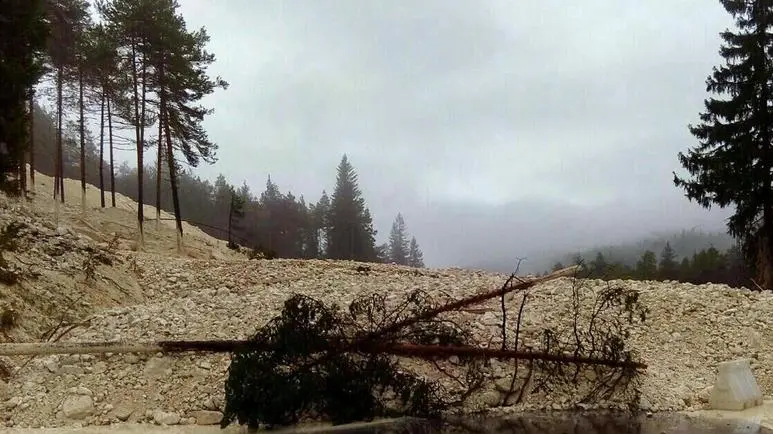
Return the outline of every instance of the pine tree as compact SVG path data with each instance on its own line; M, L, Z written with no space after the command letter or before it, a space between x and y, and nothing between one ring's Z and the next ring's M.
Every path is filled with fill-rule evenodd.
M659 265L659 270L660 278L664 280L671 280L676 278L679 266L676 260L676 255L669 242L667 242L661 254Z
M64 135L65 86L72 81L73 71L77 64L77 50L79 35L79 23L83 22L88 15L87 9L88 4L80 0L64 0L55 2L47 2L48 20L51 26L48 43L47 52L51 68L55 74L57 125L57 143L55 156L54 199L64 203L65 199L64 182Z
M400 265L408 265L409 244L406 227L402 214L398 213L393 223L390 234L389 241L389 258L390 262Z
M773 156L770 125L773 118L773 85L770 80L773 43L770 33L773 23L773 2L761 1L719 0L738 26L735 32L727 30L720 34L724 42L719 51L726 60L725 64L715 68L707 81L707 91L718 96L705 99L705 111L700 114L700 123L688 128L700 143L685 154L679 153L680 164L691 174L692 179L684 179L674 174L675 185L684 189L688 198L707 208L716 205L723 207L734 206L735 212L728 220L729 233L741 241L747 258L756 261L758 283L767 289L773 289Z
M23 194L25 154L28 149L28 138L31 131L29 111L34 106L28 106L28 102L31 98L33 88L44 72L42 58L49 29L46 20L43 0L7 0L0 9L0 188L13 193Z
M408 265L412 267L420 268L424 268L423 254L419 247L415 237L412 237L410 242L408 260Z
M329 258L365 261L376 261L375 237L376 232L373 228L370 213L366 206L357 182L357 173L344 154L337 170L337 180L335 190L332 197L328 220L329 224L329 231L327 253Z
M178 171L174 150L179 149L185 161L189 166L196 167L202 160L208 163L215 163L217 145L210 140L202 124L206 115L212 114L213 110L199 105L202 98L213 93L217 88L227 89L228 83L219 77L212 79L207 75L207 69L215 60L214 54L207 52L205 48L210 39L204 28L191 32L186 30L184 18L176 11L179 7L176 0L155 0L161 3L163 13L156 13L159 24L154 36L155 46L150 55L150 63L156 67L155 78L159 100L159 122L163 122L163 133L167 146L164 154L168 164L175 218L178 231L178 239L181 240L183 233L180 203L178 195L177 176Z

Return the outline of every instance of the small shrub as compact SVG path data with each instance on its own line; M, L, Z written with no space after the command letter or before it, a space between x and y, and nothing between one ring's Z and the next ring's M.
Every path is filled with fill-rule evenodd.
M251 249L249 256L250 259L265 259L270 260L274 259L278 257L276 251L269 249L264 248L262 245Z
M15 310L11 308L4 308L0 314L0 330L5 332L9 331L17 325L18 316Z

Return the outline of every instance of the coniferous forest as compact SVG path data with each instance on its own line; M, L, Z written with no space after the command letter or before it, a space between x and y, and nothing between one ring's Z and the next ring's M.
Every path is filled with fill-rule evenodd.
M210 38L205 28L188 29L177 0L6 0L0 11L0 184L9 193L22 196L34 191L34 175L26 186L28 167L55 177L52 192L53 200L63 202L66 195L81 195L84 199L87 182L102 189L102 207L113 206L115 192L174 214L178 233L178 248L183 248L183 219L220 238L271 257L351 259L422 266L424 260L417 239L409 234L402 214L398 210L386 244L376 245L377 233L353 163L343 154L335 173L335 183L320 189L320 197L313 202L283 190L268 177L261 192L248 185L232 186L223 175L212 183L194 175L194 168L217 161L218 144L209 137L202 123L214 110L203 105L203 98L230 86L224 78L210 76L207 69L217 58L206 48ZM764 1L743 2L719 0L735 22L735 29L721 32L723 64L714 68L706 82L707 97L697 122L687 127L697 143L675 157L685 174L673 173L673 185L701 207L733 207L734 213L727 223L728 232L738 243L738 247L723 251L712 248L679 258L664 248L662 252L647 251L633 263L599 255L589 260L596 274L629 277L753 283L760 288L773 289L773 159L770 152L770 121L773 96L770 80L771 41L768 37L773 7ZM142 205L137 207L137 247L142 248L145 223L159 216L145 216ZM116 162L115 149L129 149L137 156L131 165ZM64 177L80 179L80 191L65 191Z
M188 29L176 0L50 1L40 0L15 0L3 5L3 22L14 22L14 26L3 26L2 56L8 61L3 72L4 97L3 134L2 183L6 191L24 195L34 190L34 171L55 177L54 192L35 192L50 195L63 203L66 193L84 196L87 182L100 188L102 207L115 206L115 192L174 214L178 231L178 247L182 249L183 219L216 237L229 241L230 247L242 246L269 257L346 259L364 261L393 261L408 266L408 259L384 254L393 247L376 246L372 217L359 187L356 170L344 154L338 167L334 185L314 203L281 190L268 175L264 191L252 191L248 185L232 186L222 174L212 183L193 175L193 170L201 164L215 163L218 144L210 139L201 122L214 111L200 103L203 97L229 86L223 78L208 76L207 69L216 59L207 49L209 38L206 29ZM411 265L423 266L419 244L404 231L389 243L411 244ZM137 206L137 245L142 246L144 224L160 216L148 216ZM136 164L118 163L114 155L118 149L136 151ZM63 178L80 179L81 192L64 190ZM28 164L32 171L32 186L23 185Z

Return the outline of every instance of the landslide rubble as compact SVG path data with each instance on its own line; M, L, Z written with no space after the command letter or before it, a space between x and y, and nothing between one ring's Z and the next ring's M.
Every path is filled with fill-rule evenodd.
M422 289L442 299L456 299L501 286L507 276L456 269L419 271L400 266L370 265L370 273L357 272L357 263L313 260L203 260L132 252L124 259L135 264L132 271L144 298L129 304L101 309L85 324L72 330L62 341L201 339L241 339L249 337L255 330L279 312L283 302L293 293L307 294L325 302L348 305L357 295L377 290L397 299L415 289ZM76 424L107 424L125 421L164 424L217 424L223 408L223 388L229 362L228 355L168 355L104 354L37 357L25 365L28 358L16 357L9 360L16 370L2 391L3 421L7 426L56 426ZM770 395L773 388L772 295L718 285L695 285L666 282L617 281L611 285L625 285L641 291L641 302L650 310L645 323L633 326L629 344L649 366L642 378L641 408L656 411L705 408L718 363L735 358L749 358L764 394ZM525 344L535 343L542 327L569 328L573 279L564 278L538 285L531 292L522 323ZM473 331L481 346L500 334L499 300L491 300L481 310L457 314ZM524 404L498 411L575 408L576 396L558 391L533 397ZM496 406L501 396L492 388L483 391L470 402L470 410ZM581 281L583 297L590 297L608 283L600 281ZM509 367L496 360L491 367L493 377L508 377ZM508 321L514 321L520 300L515 296L508 301ZM589 407L616 407L619 402L601 402Z

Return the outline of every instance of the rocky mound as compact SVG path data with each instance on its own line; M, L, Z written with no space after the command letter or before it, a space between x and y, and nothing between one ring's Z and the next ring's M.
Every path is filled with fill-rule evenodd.
M307 294L324 301L346 304L363 291L385 291L397 296L419 287L443 297L458 298L500 286L506 276L458 270L415 271L401 266L375 265L367 275L357 272L356 264L330 261L258 260L199 260L138 255L135 276L147 299L141 303L103 310L82 327L73 330L62 340L244 339L279 311L283 301L292 293ZM215 423L221 415L228 357L223 355L145 356L120 354L99 356L54 356L37 358L17 371L6 387L5 421L8 426L55 426L71 424L104 424L126 421L152 422L164 424ZM773 391L772 295L714 285L695 286L687 284L648 282L612 282L637 288L649 313L646 323L633 328L630 343L648 366L643 378L641 407L655 411L704 408L719 362L748 356L765 395ZM571 279L562 279L537 286L524 313L524 333L527 342L540 338L536 334L542 325L568 326L567 310L571 305ZM464 314L482 344L499 335L500 314L497 301L491 301L486 312ZM558 392L531 397L526 403L500 411L575 408L577 397ZM501 395L491 387L472 400L470 409L497 405ZM507 378L510 369L502 363L493 362L491 369L493 377ZM584 289L589 294L599 290L606 282L586 281ZM518 300L509 301L508 316L516 316ZM619 402L600 402L592 407L616 407ZM20 367L27 358L13 358L12 363Z

